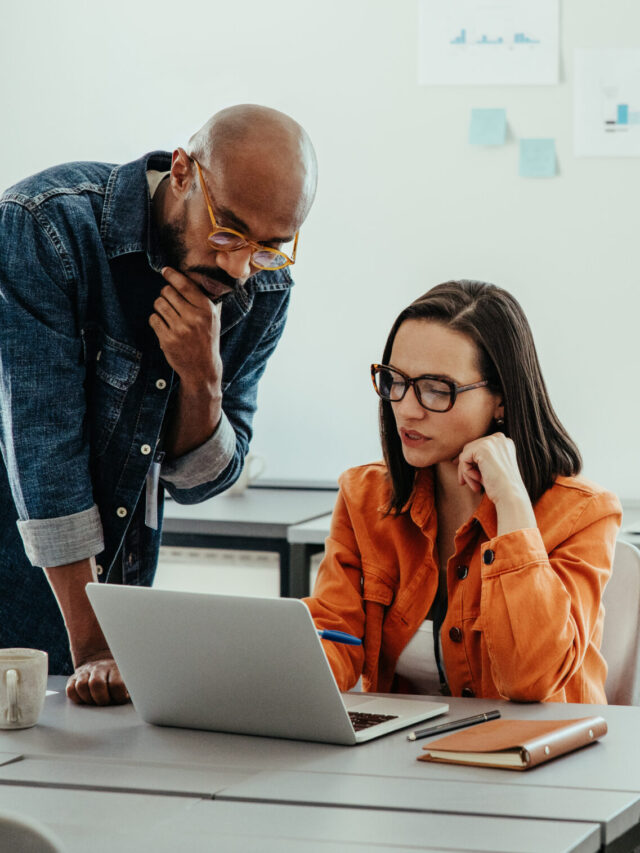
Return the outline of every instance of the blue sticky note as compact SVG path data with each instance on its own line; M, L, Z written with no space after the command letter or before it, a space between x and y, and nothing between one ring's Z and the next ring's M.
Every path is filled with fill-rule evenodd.
M505 109L472 109L469 136L469 142L473 145L504 145L506 138L506 113Z
M556 175L556 156L554 139L521 139L520 144L519 175L523 177L552 177Z

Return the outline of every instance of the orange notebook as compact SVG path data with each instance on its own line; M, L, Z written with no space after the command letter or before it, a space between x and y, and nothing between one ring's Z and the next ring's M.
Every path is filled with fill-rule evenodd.
M499 719L486 722L435 740L423 748L427 752L417 760L486 766L519 770L525 770L596 741L607 733L607 723L601 716L567 720L517 720Z

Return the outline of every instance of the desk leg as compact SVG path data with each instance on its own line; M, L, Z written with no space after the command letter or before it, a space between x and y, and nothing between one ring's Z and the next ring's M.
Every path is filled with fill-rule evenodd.
M306 544L291 544L289 546L288 564L289 568L289 593L290 597L303 597L309 595L309 584L308 580L309 566L309 559Z
M289 544L283 540L282 542L278 541L278 547L280 570L280 597L299 597L291 589L291 570L290 551Z
M324 544L318 544L291 543L289 547L290 556L289 559L289 584L291 597L303 597L310 595L309 582L310 560L313 555L324 550Z

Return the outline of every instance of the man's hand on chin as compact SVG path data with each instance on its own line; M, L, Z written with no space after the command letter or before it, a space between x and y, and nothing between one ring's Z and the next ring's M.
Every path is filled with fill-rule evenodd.
M165 266L162 272L166 282L154 304L154 310L149 319L149 323L156 335L160 346L169 364L179 376L184 385L197 387L217 387L221 384L222 364L219 350L220 328L220 305L214 305L212 301L194 281L177 271Z
M66 687L66 692L69 699L77 704L107 706L105 705L123 704L131 700L116 664L108 649L103 652L97 653L93 658L76 667L75 672L69 677Z

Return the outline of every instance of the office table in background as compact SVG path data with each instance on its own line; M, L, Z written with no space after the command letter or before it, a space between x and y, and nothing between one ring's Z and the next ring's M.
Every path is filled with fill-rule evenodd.
M619 538L629 542L640 549L640 502L636 501L623 501L623 519L621 529L619 534Z
M165 503L162 544L169 546L267 551L278 552L280 559L280 595L287 597L300 597L308 587L308 569L302 570L300 562L292 551L296 546L289 543L287 536L290 527L332 512L338 489L326 488L275 488L253 485L240 495L224 493L198 504L182 505L170 500Z
M313 555L324 550L324 543L329 534L332 514L328 513L306 522L289 527L287 537L290 548L290 571L292 580L295 585L297 597L303 597L309 595L310 589L310 560Z
M165 507L165 520L163 528L163 545L183 547L206 547L277 552L280 558L280 595L290 597L303 597L310 593L310 560L313 555L324 550L324 543L330 532L331 515L337 494L337 489L287 486L274 487L253 485L240 496L223 494L197 505L180 505L170 500ZM624 520L618 537L630 542L640 548L640 503L629 501L624 503Z

